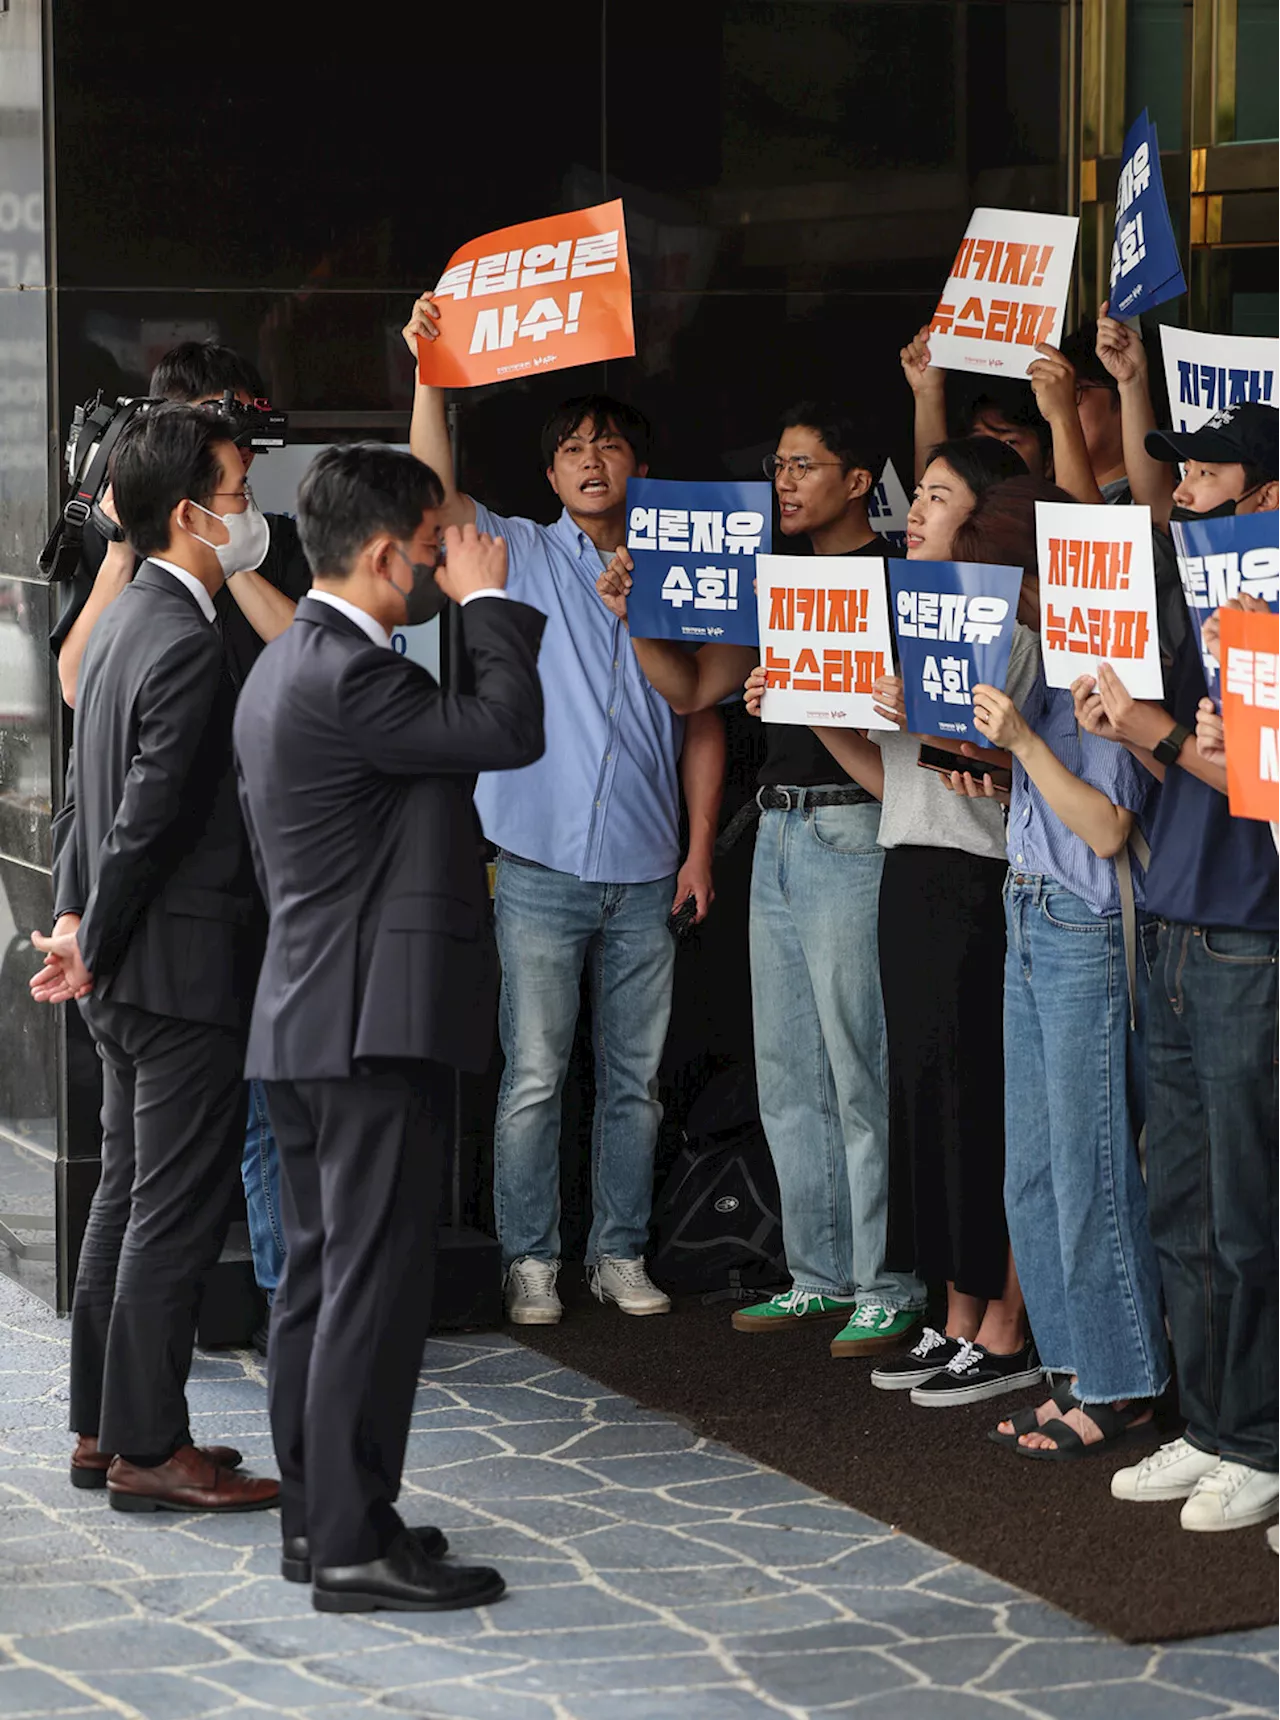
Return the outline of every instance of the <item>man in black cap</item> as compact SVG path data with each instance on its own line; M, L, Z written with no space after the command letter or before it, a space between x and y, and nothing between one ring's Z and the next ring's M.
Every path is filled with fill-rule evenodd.
M1115 1498L1141 1503L1181 1501L1180 1526L1189 1531L1230 1531L1268 1522L1280 1502L1278 1452L1276 1181L1277 1077L1274 1048L1277 1001L1276 856L1268 824L1230 815L1224 770L1201 756L1191 727L1206 689L1200 646L1186 625L1176 643L1162 636L1167 659L1165 704L1133 700L1103 663L1095 692L1089 680L1077 684L1077 716L1088 729L1123 742L1162 780L1145 879L1145 908L1159 923L1147 1012L1147 1172L1150 1227L1159 1257L1186 1432L1110 1480ZM1277 510L1277 410L1250 401L1225 408L1195 432L1148 431L1144 450L1151 461L1185 462L1185 476L1172 492L1175 519Z
M1200 428L1189 432L1150 431L1145 438L1146 452L1153 460L1184 463L1183 478L1173 491L1173 505L1184 517L1202 519L1223 514L1244 514L1276 510L1280 500L1277 409L1259 402L1241 402L1222 409Z

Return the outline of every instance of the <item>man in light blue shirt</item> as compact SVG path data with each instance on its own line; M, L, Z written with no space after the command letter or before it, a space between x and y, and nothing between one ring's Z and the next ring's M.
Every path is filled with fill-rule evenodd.
M669 1022L675 943L666 921L691 896L700 920L711 902L711 860L724 773L724 726L714 709L682 723L640 671L626 628L598 599L596 579L625 537L626 481L647 471L649 425L637 411L607 397L586 396L563 403L543 429L543 466L564 511L552 526L497 516L456 489L442 390L417 383L411 434L411 450L437 473L446 489L440 524L472 522L508 541L508 593L547 614L539 664L544 690L546 749L536 765L481 776L475 798L486 836L499 848L494 915L504 977L498 1017L505 1062L495 1125L495 1214L505 1267L507 1316L517 1323L556 1323L563 1312L556 1290L560 1248L559 1144L561 1095L573 1044L584 965L591 983L596 1086L592 1139L593 1222L585 1253L593 1292L631 1315L666 1313L671 1305L645 1271L656 1140L661 1117L656 1078ZM416 358L416 337L436 338L442 308L424 294L403 333ZM688 809L689 850L679 865L680 783Z

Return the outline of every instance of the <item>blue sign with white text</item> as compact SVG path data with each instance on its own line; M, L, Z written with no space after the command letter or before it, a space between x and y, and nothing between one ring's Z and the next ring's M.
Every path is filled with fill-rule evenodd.
M1023 569L999 565L895 560L888 562L893 620L904 690L908 731L990 746L973 723L972 691L979 683L1003 689L1006 680Z
M771 552L771 486L765 482L698 483L634 478L627 481L627 546L635 567L628 603L628 623L633 637L674 639L694 643L758 644L758 618L754 588L756 555Z
M1244 593L1265 601L1274 613L1280 593L1280 513L1268 511L1199 521L1175 521L1172 526L1178 565L1189 616L1202 658L1208 692L1216 704L1220 703L1218 662L1202 650L1203 622L1226 601Z
M1131 317L1187 291L1163 186L1156 129L1145 108L1126 136L1116 198L1114 233L1111 258L1109 316L1120 319Z

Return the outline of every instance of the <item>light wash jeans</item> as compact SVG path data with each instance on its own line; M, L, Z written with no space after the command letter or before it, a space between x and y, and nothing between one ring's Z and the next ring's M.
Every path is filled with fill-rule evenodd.
M1005 887L1007 946L1004 1012L1006 1152L1005 1205L1013 1254L1041 1360L1047 1368L1078 1373L1077 1397L1088 1404L1158 1396L1170 1378L1158 1266L1147 1219L1147 1198L1136 1145L1142 1119L1143 1028L1152 926L1141 926L1139 940L1138 1033L1131 1032L1123 934L1119 916L1102 918L1050 876L1011 873Z
M249 1082L249 1105L242 1168L250 1241L256 1281L270 1302L274 1296L285 1260L285 1243L281 1221L279 1155L268 1112L264 1085L257 1080Z
M504 1265L525 1256L548 1261L560 1257L560 1100L573 1044L584 962L588 968L593 1020L596 1090L592 1135L593 1219L585 1259L591 1265L605 1258L640 1259L646 1252L652 1201L654 1153L663 1110L657 1098L657 1075L670 1017L675 941L668 928L676 877L640 884L592 883L501 853L497 866L494 919L503 972L498 1024L505 1059L495 1122L495 1214Z
M878 899L883 854L876 841L881 809L878 803L807 807L804 788L791 788L794 810L763 811L756 840L749 914L755 1048L761 1116L780 1185L784 1247L796 1289L899 1309L923 1307L927 1295L919 1279L885 1269L888 1168L887 1063L877 944Z

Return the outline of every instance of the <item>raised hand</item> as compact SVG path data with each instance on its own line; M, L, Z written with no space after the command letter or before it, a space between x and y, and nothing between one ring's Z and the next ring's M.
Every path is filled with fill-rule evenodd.
M627 597L632 585L633 561L625 547L620 547L597 580L596 589L602 601L611 614L625 625L627 621Z
M1109 303L1103 303L1097 322L1096 354L1108 371L1120 385L1135 381L1147 373L1146 353L1139 333L1108 315Z
M915 394L941 392L945 385L945 375L942 369L931 366L929 345L930 325L922 326L915 336L900 352L900 361L909 386Z
M873 683L872 691L874 708L877 713L901 729L905 728L906 720L903 684L899 676L882 676Z
M1030 733L1028 726L1013 702L1004 691L985 684L978 684L973 689L974 724L983 735L995 745L1011 752L1016 751L1018 746ZM967 756L976 756L976 751Z
M442 591L457 604L479 590L504 590L507 580L507 547L504 539L479 532L473 522L461 526L449 525L444 532L446 559L436 567L436 581Z
M758 664L751 672L744 683L745 705L748 714L759 718L761 702L766 688L766 670L763 664Z
M416 363L418 356L417 340L420 336L429 340L437 339L441 330L437 326L441 312L431 292L424 292L415 302L410 318L402 330L402 336Z
M1225 768L1226 762L1225 735L1223 718L1215 709L1211 700L1205 697L1199 703L1196 715L1195 734L1198 753L1207 763Z
M1039 357L1028 366L1027 374L1041 414L1048 422L1076 416L1076 373L1070 362L1057 348L1043 342L1036 345L1035 350Z

